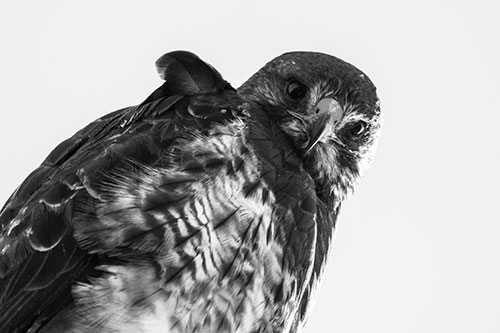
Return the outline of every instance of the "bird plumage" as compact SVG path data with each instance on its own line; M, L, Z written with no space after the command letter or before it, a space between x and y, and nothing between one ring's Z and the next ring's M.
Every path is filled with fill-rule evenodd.
M236 91L210 66L189 52L177 51L161 56L156 65L165 83L139 105L116 111L95 121L58 146L12 195L0 213L0 331L81 332L95 331L212 332L295 332L302 327L327 257L340 204L361 173L361 168L372 153L379 127L379 109L374 87L367 77L353 66L328 55L305 52L288 53L270 62Z

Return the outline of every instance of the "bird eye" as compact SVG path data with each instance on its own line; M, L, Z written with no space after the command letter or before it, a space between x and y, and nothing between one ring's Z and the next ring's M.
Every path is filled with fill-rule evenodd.
M293 81L288 84L287 89L287 93L289 97L295 100L297 100L301 99L306 95L308 88L303 84L297 81Z
M356 137L360 136L365 133L368 127L368 124L364 121L357 121L348 126L347 130L348 130L349 135L352 137Z

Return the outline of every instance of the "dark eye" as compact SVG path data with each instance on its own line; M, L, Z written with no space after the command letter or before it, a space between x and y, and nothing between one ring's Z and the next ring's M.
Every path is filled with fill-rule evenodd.
M364 134L368 128L368 124L364 121L357 121L347 126L347 131L350 137L358 137Z
M308 88L303 84L297 81L293 81L288 84L286 91L289 96L289 97L295 100L297 100L301 99L307 94Z

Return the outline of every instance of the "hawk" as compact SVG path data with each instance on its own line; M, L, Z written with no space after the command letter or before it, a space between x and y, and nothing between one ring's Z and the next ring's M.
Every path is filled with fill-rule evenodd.
M0 332L298 332L304 324L326 261L341 204L372 159L380 127L380 110L375 87L366 75L353 66L333 56L311 52L290 52L273 59L236 90L212 67L190 52L176 51L163 55L156 63L160 75L165 82L141 104L113 112L93 122L56 147L16 190L0 212Z

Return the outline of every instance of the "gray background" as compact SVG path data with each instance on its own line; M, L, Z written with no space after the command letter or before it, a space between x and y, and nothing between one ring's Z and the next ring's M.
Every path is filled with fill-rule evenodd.
M165 52L176 49L192 50L216 67L236 87L274 56L290 50L316 50L335 55L354 64L370 76L378 87L385 119L385 124L374 165L356 192L343 207L333 253L315 309L305 332L395 332L500 332L500 292L498 199L500 156L498 133L500 54L498 6L496 1L333 1L224 1L175 1L20 1L0 4L0 31L2 43L0 55L0 201L4 202L20 182L39 164L55 145L101 115L122 107L139 103L161 83L154 70L154 61Z

